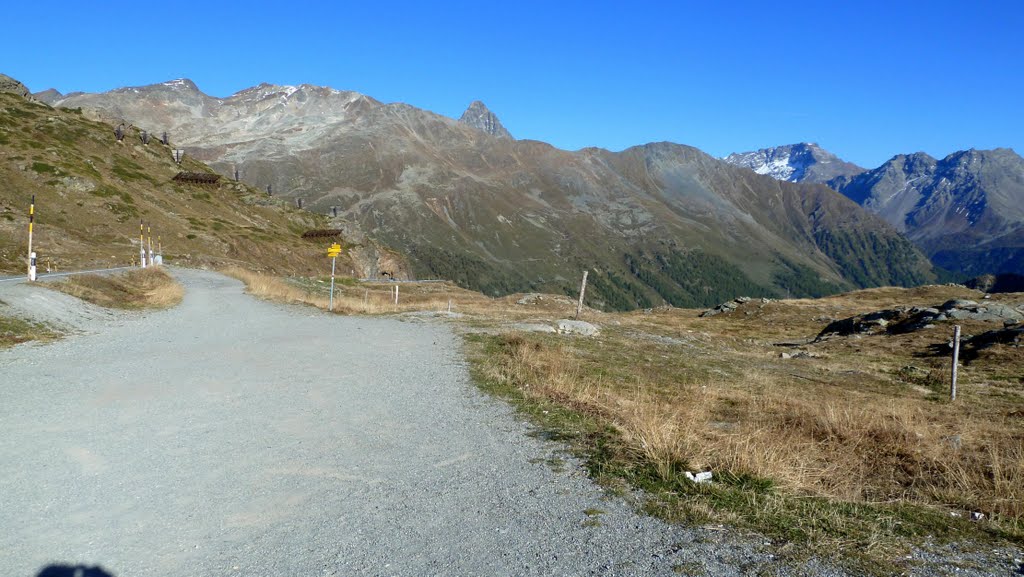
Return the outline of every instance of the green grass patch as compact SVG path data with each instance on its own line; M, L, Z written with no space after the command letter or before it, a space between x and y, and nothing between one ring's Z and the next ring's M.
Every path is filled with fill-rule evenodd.
M0 348L6 348L18 344L31 341L50 341L59 337L60 334L48 328L44 325L6 316L0 316Z

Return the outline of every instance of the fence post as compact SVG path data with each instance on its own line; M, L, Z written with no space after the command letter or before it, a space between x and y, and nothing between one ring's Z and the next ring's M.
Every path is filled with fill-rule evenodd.
M584 298L586 287L587 281L588 271L584 271L583 276L578 304L575 318L578 319L583 307Z
M953 343L953 349L951 371L950 401L956 401L958 370L958 360L960 345L961 328L958 324L954 326Z

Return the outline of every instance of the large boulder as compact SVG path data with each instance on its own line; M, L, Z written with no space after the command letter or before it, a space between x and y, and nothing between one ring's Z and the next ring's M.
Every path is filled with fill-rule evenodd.
M562 334L572 334L586 336L595 336L600 333L599 328L592 324L584 321L563 319L558 321L558 332Z

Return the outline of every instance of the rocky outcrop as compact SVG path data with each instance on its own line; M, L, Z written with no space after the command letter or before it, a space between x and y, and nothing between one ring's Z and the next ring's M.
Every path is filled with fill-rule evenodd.
M1009 326L1024 321L1024 304L1013 306L997 303L980 304L974 301L954 299L935 307L898 307L855 316L844 319L833 321L820 332L816 340L819 341L831 336L845 336L857 334L867 335L874 334L901 334L934 327L934 322L963 320L997 322L1001 322Z
M730 313L734 311L743 304L751 301L751 297L741 296L729 301L722 303L711 309L704 311L699 317L709 317L724 313ZM769 302L769 299L762 299L763 302Z
M27 87L17 80L6 75L0 74L0 92L13 93L23 97L30 97L30 92Z

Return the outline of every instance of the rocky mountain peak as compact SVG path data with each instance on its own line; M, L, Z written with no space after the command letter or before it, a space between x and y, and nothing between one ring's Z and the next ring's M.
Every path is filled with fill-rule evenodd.
M491 111L487 107L483 102L477 100L472 102L460 118L459 121L492 135L504 138L514 138L501 123L497 116Z
M850 177L865 171L861 167L845 161L814 143L803 142L794 144L762 149L756 151L731 154L723 159L728 163L748 168L760 174L768 175L782 181L824 183L839 177Z
M34 98L44 103L52 105L56 102L64 97L64 95L54 88L50 88L46 90L31 94Z

